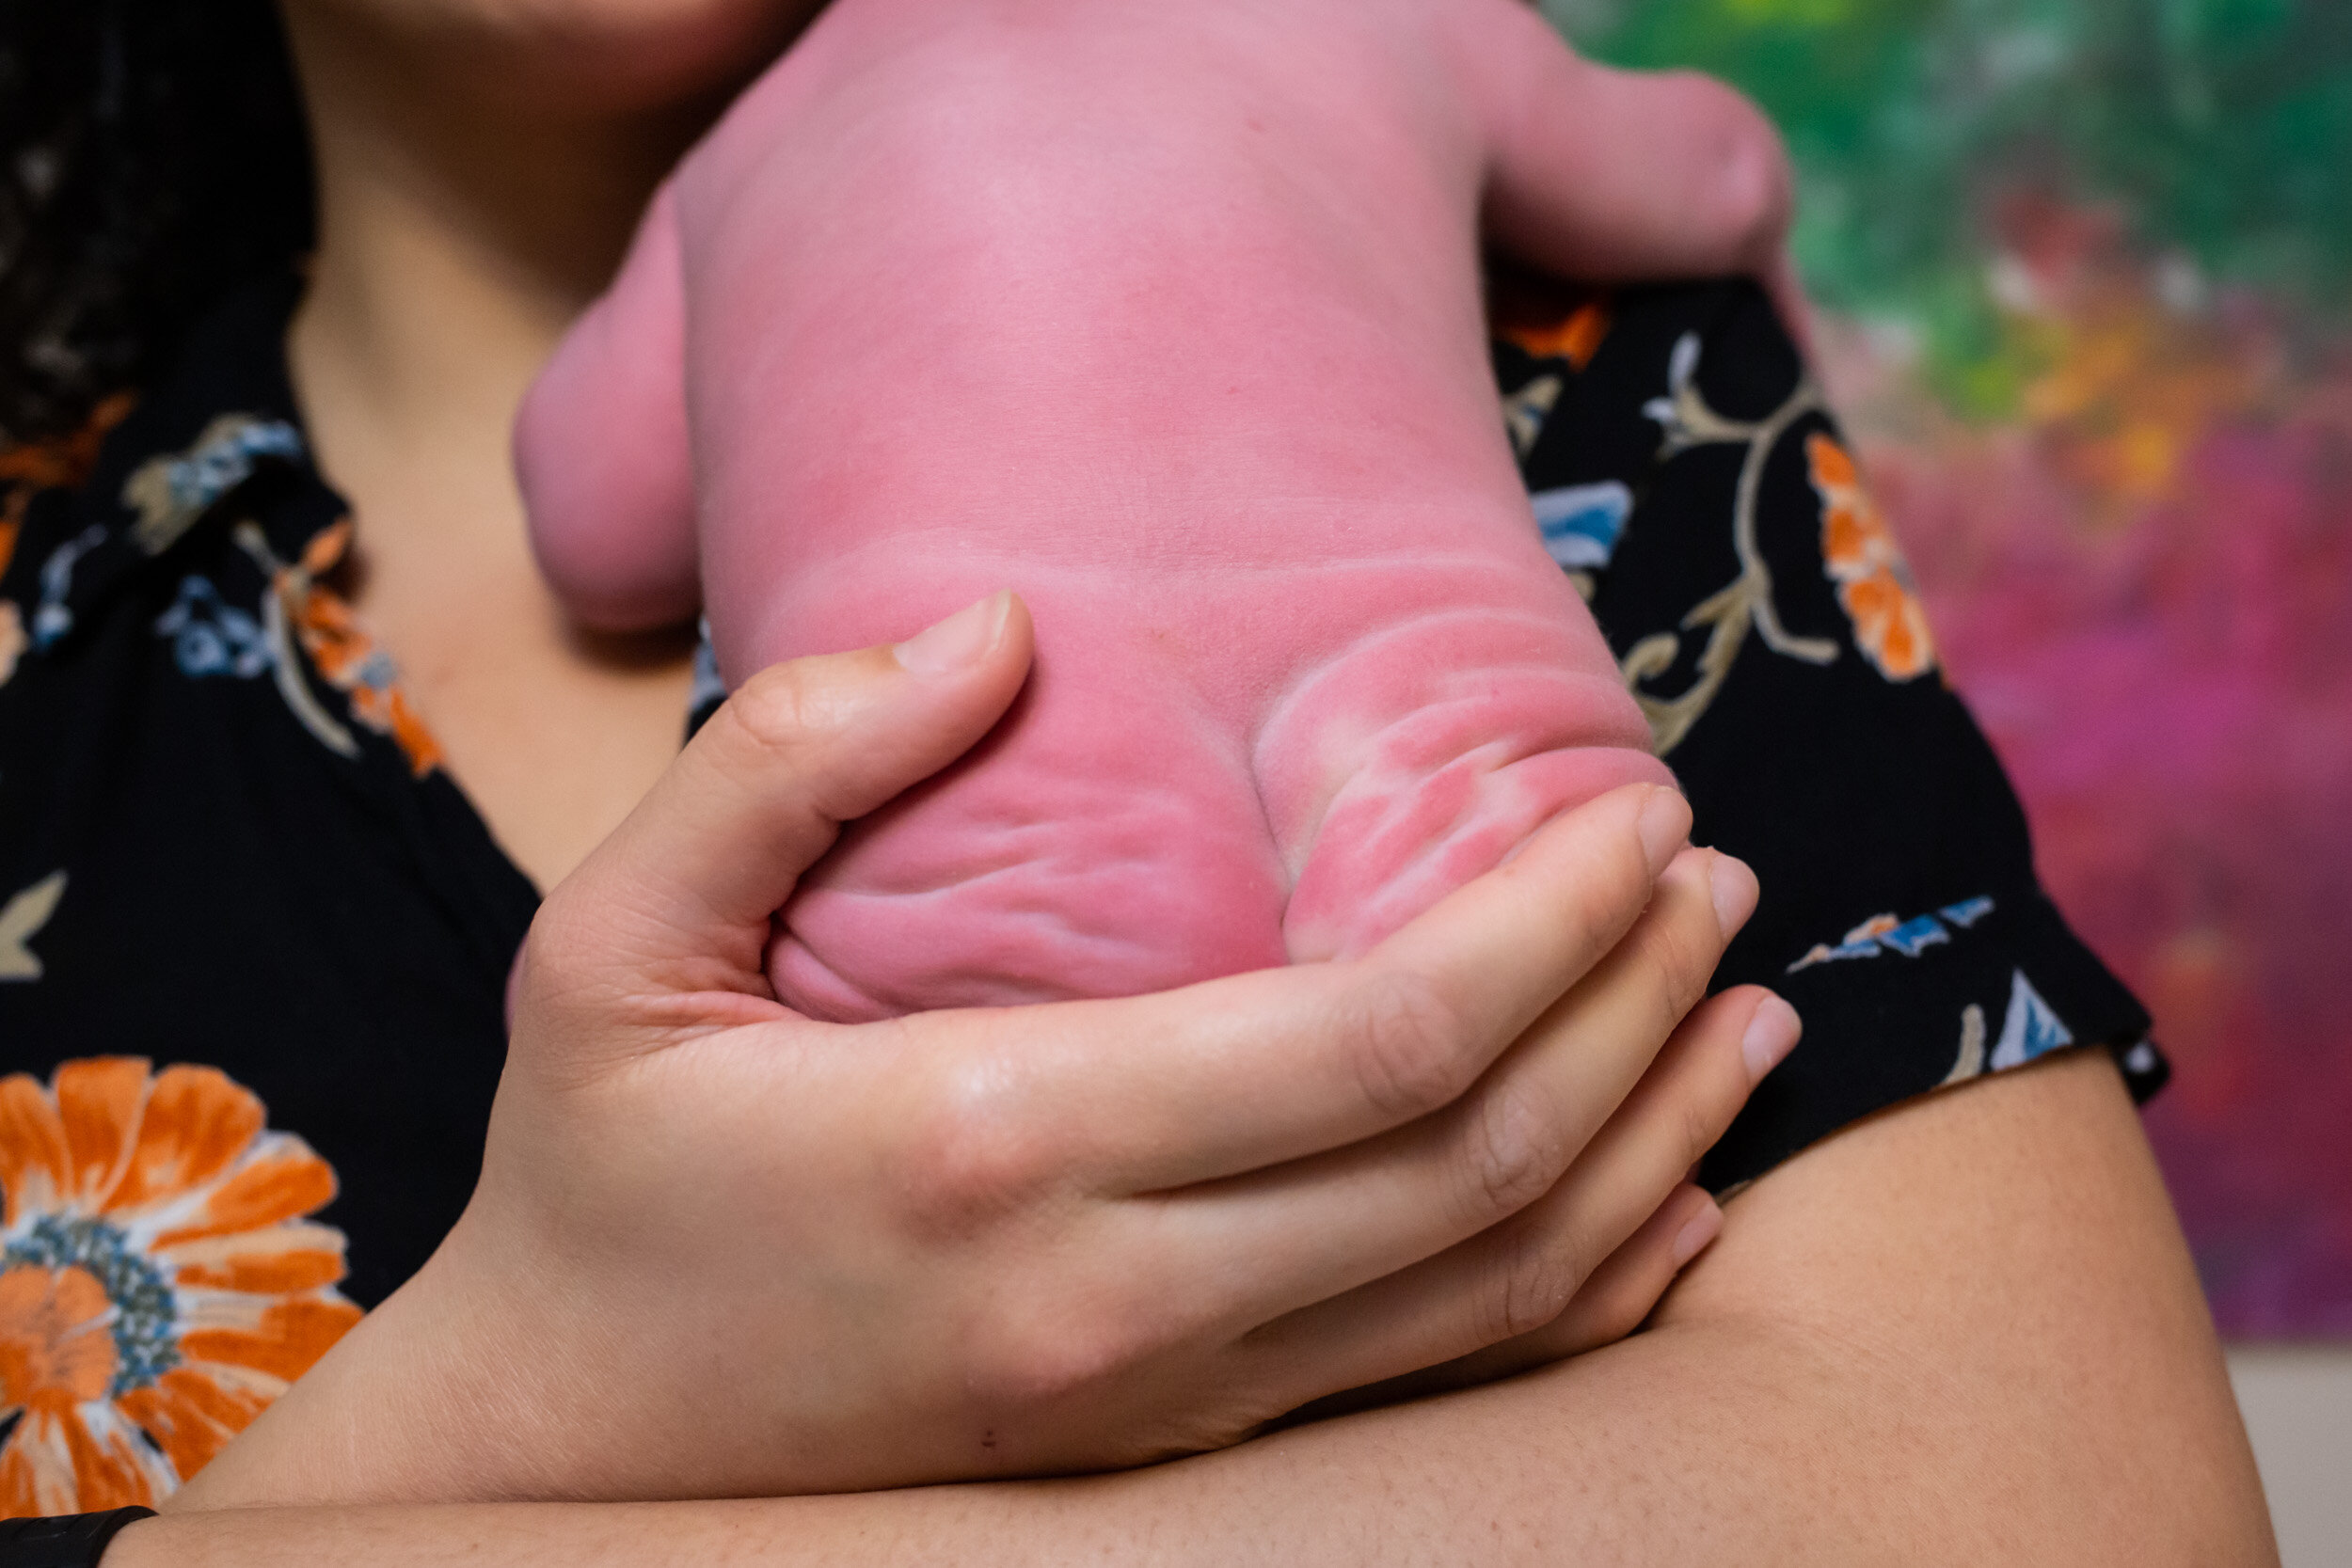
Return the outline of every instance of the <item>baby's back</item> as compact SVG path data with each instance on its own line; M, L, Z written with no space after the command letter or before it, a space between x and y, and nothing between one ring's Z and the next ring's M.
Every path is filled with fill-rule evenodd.
M1439 59L1371 55L1363 32L1220 8L1211 25L1163 6L976 5L943 27L933 7L858 0L827 17L688 162L676 185L704 595L723 671L732 682L778 658L886 641L1001 586L1021 592L1037 622L1038 663L1015 714L972 758L851 832L789 905L771 967L787 1001L832 1017L1158 989L1234 970L1356 952L1501 857L1540 820L1620 782L1666 778L1588 614L1540 546L1509 456L1484 351L1476 240L1483 149Z

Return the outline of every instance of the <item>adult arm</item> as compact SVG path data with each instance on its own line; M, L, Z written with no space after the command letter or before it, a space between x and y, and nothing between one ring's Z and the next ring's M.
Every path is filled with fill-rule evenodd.
M1911 1103L1838 1134L1764 1177L1728 1203L1723 1236L1677 1285L1648 1333L1509 1382L1322 1423L1153 1469L1097 1478L755 1502L248 1512L167 1517L126 1530L108 1564L441 1561L460 1546L507 1563L884 1561L1168 1563L1723 1561L2265 1563L2276 1560L2256 1475L2186 1252L2131 1106L2104 1054L2081 1052Z
M1280 1543L1265 1560L1525 1561L2098 1561L2230 1563L2276 1560L2255 1471L2185 1248L2127 1097L2104 1053L2079 1053L1906 1105L1838 1134L1766 1176L1727 1204L1724 1235L1670 1292L1650 1332L1510 1383L1330 1423L1174 1469L1129 1478L1128 1517L1196 1542L1184 1494L1219 1468L1231 1472L1214 1511L1226 1560L1250 1560L1249 1541ZM1342 1496L1341 1477L1387 1478L1385 1508Z

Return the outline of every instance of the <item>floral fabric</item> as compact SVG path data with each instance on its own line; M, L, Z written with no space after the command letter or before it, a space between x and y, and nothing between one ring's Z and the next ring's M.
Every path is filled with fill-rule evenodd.
M0 1513L91 1509L161 1497L191 1474L431 1253L470 1194L503 1052L503 982L538 897L447 772L426 724L339 588L354 521L310 461L280 348L297 284L284 276L240 294L193 334L179 370L71 440L0 455ZM1716 978L1773 984L1804 1014L1807 1034L1702 1167L1717 1189L1742 1182L1838 1127L1904 1098L2075 1043L2111 1047L2138 1094L2162 1082L2144 1013L2073 936L2034 882L2024 820L1994 759L1935 667L1933 646L1892 536L1761 293L1739 283L1566 296L1500 278L1494 293L1501 419L1528 480L1532 528L1586 596L1709 842L1755 865L1764 898ZM707 664L694 689L697 721L723 697Z
M1932 636L1892 531L1763 293L1748 284L1678 286L1595 298L1498 278L1496 371L1539 530L1584 594L1695 813L1694 838L1747 859L1764 889L1758 911L1724 958L1714 984L1766 983L1788 998L1805 1020L1805 1037L1703 1164L1701 1179L1719 1189L1742 1182L1834 1130L1893 1102L2074 1044L2108 1047L2136 1097L2153 1095L2169 1072L2143 1010L2068 929L2035 880L2026 821L1995 758L1936 664Z
M11 1517L153 1504L196 1472L359 1319L359 1309L333 1289L344 1275L342 1234L308 1217L333 1198L335 1175L299 1138L268 1130L260 1100L215 1069L177 1065L155 1074L144 1059L75 1059L57 1066L47 1085L22 1072L0 1079L0 1417L13 1423L0 1448L0 1513Z

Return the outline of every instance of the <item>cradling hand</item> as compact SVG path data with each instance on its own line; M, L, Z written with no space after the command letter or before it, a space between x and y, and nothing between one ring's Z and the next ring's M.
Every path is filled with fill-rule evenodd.
M1019 689L1031 650L1025 609L998 594L905 644L778 665L738 690L623 827L548 898L526 947L514 1036L475 1199L435 1258L186 1490L176 1504L767 1495L1115 1466L1234 1442L1299 1404L1513 1340L1556 1355L1629 1330L1713 1224L1713 1206L1682 1180L1795 1032L1786 1007L1752 988L1698 1003L1719 954L1754 902L1755 881L1736 861L1683 847L1689 813L1674 791L1636 785L1567 815L1361 959L1255 973L1136 999L924 1014L857 1027L808 1022L775 1003L761 971L771 915L839 829L945 766L983 736Z

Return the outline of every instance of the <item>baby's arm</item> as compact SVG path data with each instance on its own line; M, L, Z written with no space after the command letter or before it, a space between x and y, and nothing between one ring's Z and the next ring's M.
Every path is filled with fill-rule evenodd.
M701 603L694 531L694 486L688 431L684 372L684 299L674 185L665 182L650 204L614 284L576 324L527 396L516 422L513 446L535 553L545 575L573 617L598 629L631 630L675 624L693 614Z
M1452 12L1470 102L1486 106L1488 172L1484 215L1487 233L1506 253L1540 272L1588 280L1705 277L1744 267L1777 290L1781 246L1791 199L1790 175L1777 135L1754 104L1724 84L1695 72L1628 73L1584 60L1569 50L1532 7L1466 6Z

